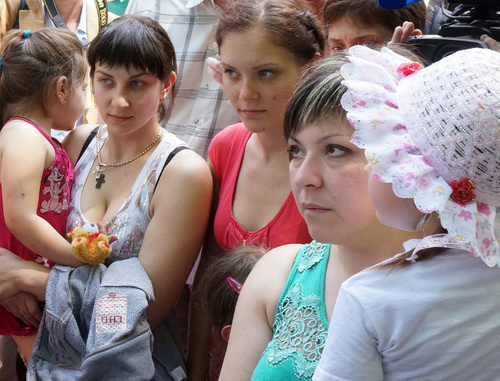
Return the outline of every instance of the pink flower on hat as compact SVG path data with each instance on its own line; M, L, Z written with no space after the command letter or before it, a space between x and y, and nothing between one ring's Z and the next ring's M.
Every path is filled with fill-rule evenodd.
M477 205L478 212L486 215L490 215L491 213L490 207L487 204L478 202Z
M491 240L487 238L484 238L482 242L484 247L489 248L492 244L493 243L492 240Z
M342 105L354 127L353 143L364 149L366 156L374 161L372 171L380 181L392 184L393 193L399 198L413 198L416 208L425 213L437 212L442 226L447 231L446 236L453 244L478 256L489 266L500 265L500 227L497 209L500 204L500 184L498 156L498 140L490 137L498 135L498 115L491 112L475 113L487 109L495 110L499 100L495 95L500 89L500 82L491 80L491 71L479 69L484 61L496 68L499 64L498 53L482 49L471 49L458 52L425 68L386 48L371 50L364 46L355 46L349 49L349 63L341 67L348 90L342 99ZM441 247L442 242L431 235L424 238L426 247ZM463 87L475 89L467 94L460 92L455 96L455 89ZM460 144L461 150L450 150L452 143ZM366 101L366 107L361 107L354 102ZM488 171L477 170L478 165L484 166ZM443 92L451 96L443 100ZM443 119L444 123L434 122Z
M470 211L464 210L462 210L458 215L459 217L463 217L465 221L470 220L468 219L473 219L473 215Z
M422 65L416 62L411 62L409 63L404 63L400 65L397 69L397 73L405 77L411 75L420 70L424 68L423 67Z
M473 190L476 188L475 184L470 180L466 178L463 178L458 181L454 180L450 183L452 190L451 199L455 202L459 204L464 205L475 200L475 195Z

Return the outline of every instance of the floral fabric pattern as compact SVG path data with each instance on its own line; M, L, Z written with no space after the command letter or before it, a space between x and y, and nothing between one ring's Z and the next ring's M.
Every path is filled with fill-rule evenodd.
M398 83L419 74L411 74L408 78L396 69L409 61L386 48L378 52L362 46L357 46L350 49L350 63L343 66L342 70L348 90L342 99L342 105L347 112L348 119L355 129L352 139L353 143L364 149L367 159L372 165L372 175L379 181L391 184L395 195L401 198L413 198L417 208L424 213L438 212L441 224L448 232L449 236L445 241L453 241L476 256L480 256L488 266L500 265L500 253L498 241L498 228L496 207L467 198L468 203L457 203L451 198L453 189L426 159L412 139L398 107ZM427 237L422 241L439 246L439 241Z

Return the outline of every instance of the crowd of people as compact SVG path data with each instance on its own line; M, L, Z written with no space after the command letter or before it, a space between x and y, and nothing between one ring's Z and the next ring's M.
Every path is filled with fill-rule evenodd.
M127 1L118 15L109 12L106 2L83 0L28 0L0 3L0 380L253 380L493 380L499 372L495 339L500 332L500 309L494 294L500 283L500 221L496 213L500 205L500 44L488 34L480 37L487 47L461 50L429 64L405 41L427 32L429 14L425 1L329 0L223 0ZM92 223L109 239L112 254L99 265L83 263L73 255L67 233Z

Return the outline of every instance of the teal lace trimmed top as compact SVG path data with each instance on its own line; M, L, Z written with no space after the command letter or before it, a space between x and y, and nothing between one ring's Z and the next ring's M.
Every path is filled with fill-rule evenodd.
M263 353L252 376L252 381L311 380L325 344L329 324L326 317L324 295L325 275L330 252L330 244L323 244L313 241L302 248L298 253L277 306L273 329L273 336Z

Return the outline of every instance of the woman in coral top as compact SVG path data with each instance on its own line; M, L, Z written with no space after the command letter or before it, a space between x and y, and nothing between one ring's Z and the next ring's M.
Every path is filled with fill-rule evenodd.
M214 233L217 244L224 251L246 244L258 245L271 248L290 243L305 243L311 240L306 225L297 208L291 192L288 171L288 153L283 131L283 121L286 105L299 78L309 64L321 57L324 46L320 25L306 1L294 0L281 1L270 0L262 2L250 1L241 2L222 15L216 29L216 36L223 73L223 88L243 123L227 127L214 138L209 149L209 160L219 188L214 224Z
M285 244L310 242L311 238L304 220L298 210L291 191L288 170L289 160L283 126L285 110L294 88L305 69L313 62L320 58L324 49L324 41L320 24L306 0L273 0L257 1L239 1L220 16L216 29L216 37L223 73L222 85L227 96L242 122L225 128L214 137L208 151L209 162L214 176L214 209L213 236L206 245L193 287L197 288L198 279L203 275L206 264L219 249L211 250L213 244L225 251L244 245L254 245L269 249ZM205 380L204 365L198 362L201 357L207 365L207 356L201 338L210 336L209 329L203 321L205 312L198 310L204 306L199 301L192 316L191 344L188 356L191 380ZM199 332L204 325L207 332Z

